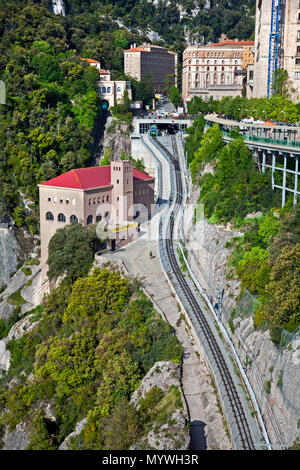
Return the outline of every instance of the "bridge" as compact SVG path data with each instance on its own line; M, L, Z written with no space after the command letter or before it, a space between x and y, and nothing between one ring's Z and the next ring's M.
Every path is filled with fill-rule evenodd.
M207 128L211 127L214 123L218 123L223 136L223 140L228 142L234 138L231 134L233 130L238 131L243 138L245 143L250 149L255 157L259 170L263 173L271 171L272 189L280 189L282 193L282 208L285 204L287 191L293 193L293 203L296 204L297 197L300 193L298 186L300 171L299 161L300 157L300 127L294 126L265 124L247 123L241 122L220 117L215 114L210 114L205 116L206 124Z

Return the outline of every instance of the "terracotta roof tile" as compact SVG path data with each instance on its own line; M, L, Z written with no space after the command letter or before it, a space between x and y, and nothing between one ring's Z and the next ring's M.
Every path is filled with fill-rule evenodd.
M63 174L42 183L40 183L44 186L49 186L69 188L78 189L88 189L102 187L111 185L111 168L109 164L108 166L104 166L85 168L71 170ZM152 179L152 177L138 170L133 169L133 177L135 181L140 180L147 180Z

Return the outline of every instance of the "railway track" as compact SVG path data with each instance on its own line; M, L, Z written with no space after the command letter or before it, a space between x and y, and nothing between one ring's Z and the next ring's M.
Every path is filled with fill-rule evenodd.
M238 446L243 450L254 450L255 448L252 436L242 403L231 373L213 332L191 288L182 273L175 254L173 239L174 231L174 224L182 203L182 183L181 174L178 157L178 152L176 138L172 136L172 140L173 154L155 138L154 139L159 146L168 156L174 167L176 186L175 204L167 224L166 236L164 242L164 250L174 276L184 295L190 309L193 313L200 327L211 353L213 359L215 368L218 370L235 423L235 427L239 436L240 445Z

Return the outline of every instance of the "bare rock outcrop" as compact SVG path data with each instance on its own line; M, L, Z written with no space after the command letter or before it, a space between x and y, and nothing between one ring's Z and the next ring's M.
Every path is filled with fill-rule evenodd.
M173 410L166 423L154 422L147 434L134 445L130 448L137 450L144 449L171 450L185 450L189 448L190 440L189 432L187 428L188 416L185 408L177 408ZM133 394L131 398L131 403L138 409L140 405L140 400L142 400L150 390L156 387L167 394L171 386L180 388L180 366L172 362L159 361L153 366L144 378L138 388Z
M123 152L127 155L131 155L130 126L124 122L119 122L114 118L110 117L107 121L106 129L104 135L103 142L102 144L104 153L107 151L111 153L111 161L119 160Z
M72 433L68 435L59 447L58 450L68 450L68 446L70 442L71 438L75 437L79 435L86 425L87 421L87 418L84 418L84 419L77 423L75 429Z
M12 432L6 434L3 440L4 440L4 450L26 450L29 441L28 434L25 423L19 423L16 427Z
M139 387L133 394L130 401L138 410L139 406L139 401L144 398L147 392L154 387L160 388L163 392L167 392L168 388L173 385L180 386L180 369L179 365L172 362L168 362L162 361L156 363L149 371L142 381Z

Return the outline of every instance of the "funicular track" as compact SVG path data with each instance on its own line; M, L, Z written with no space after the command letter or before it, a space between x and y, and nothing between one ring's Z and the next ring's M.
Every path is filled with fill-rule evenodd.
M167 229L164 244L165 253L171 267L173 273L184 295L189 308L193 313L199 324L200 328L210 350L214 363L214 367L218 370L227 398L235 424L235 427L239 436L240 443L238 447L243 450L254 450L255 448L251 432L239 394L223 354L207 320L199 305L199 304L193 292L182 273L175 255L173 240L174 228L174 224L182 203L182 177L179 164L178 153L176 138L172 136L172 140L173 154L170 153L168 149L161 144L157 138L153 138L157 144L168 156L174 167L175 173L176 189L175 200L175 204L168 221Z

